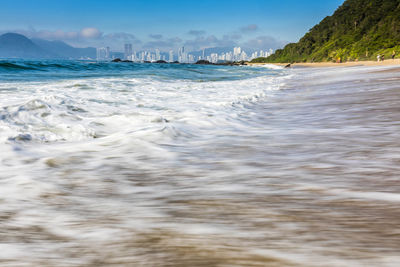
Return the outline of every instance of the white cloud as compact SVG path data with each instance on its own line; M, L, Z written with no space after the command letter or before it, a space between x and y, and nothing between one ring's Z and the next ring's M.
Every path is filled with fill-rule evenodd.
M84 38L93 39L101 37L102 33L96 28L90 27L86 28L83 28L80 32L80 36Z

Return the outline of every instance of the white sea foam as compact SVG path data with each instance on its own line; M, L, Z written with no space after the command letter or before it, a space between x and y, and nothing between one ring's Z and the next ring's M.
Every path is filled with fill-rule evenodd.
M126 79L122 80L113 78L107 79L68 80L63 82L25 83L14 85L24 89L23 93L19 91L15 99L3 99L0 113L1 119L1 126L10 140L47 142L62 141L77 141L124 131L135 131L152 127L157 123L178 122L194 123L200 125L212 125L213 119L223 119L225 115L230 115L233 104L242 104L256 101L261 97L265 97L269 92L280 88L279 77L261 77L237 81L206 82L200 83L182 80L165 82L148 79ZM86 86L97 89L95 91L81 89ZM4 83L2 87L10 86Z
M284 67L282 66L277 65L273 64L259 64L257 65L252 65L255 67L261 67L271 69L277 70L284 69Z

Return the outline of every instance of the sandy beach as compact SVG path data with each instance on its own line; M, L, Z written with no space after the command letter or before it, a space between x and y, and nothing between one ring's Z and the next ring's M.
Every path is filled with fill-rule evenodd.
M400 67L400 59L386 59L388 60L378 62L376 61L355 61L339 63L329 62L325 62L303 63L292 63L291 66L294 67L343 67L364 66L392 66L399 65ZM285 66L290 63L271 63L272 64L280 66ZM270 63L249 63L249 65L261 65L270 64Z

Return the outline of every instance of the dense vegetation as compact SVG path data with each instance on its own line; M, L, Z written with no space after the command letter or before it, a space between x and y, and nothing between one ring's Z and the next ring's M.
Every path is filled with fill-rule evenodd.
M334 14L323 19L319 24L315 26L296 43L290 43L267 58L257 58L251 62L301 62L324 61L337 61L340 57L340 60L344 61L376 59L377 54L384 54L386 59L391 57L393 51L400 55L400 0L346 0L335 12Z

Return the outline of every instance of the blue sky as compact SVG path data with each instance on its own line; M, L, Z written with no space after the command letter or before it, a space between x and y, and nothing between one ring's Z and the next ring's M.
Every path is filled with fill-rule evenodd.
M34 37L52 40L62 40L75 46L109 46L114 50L122 50L123 43L130 42L139 50L144 48L150 50L157 47L165 51L184 45L190 50L196 50L206 47L239 45L248 46L259 49L277 48L287 42L295 42L314 25L327 15L331 15L345 0L203 0L199 1L167 0L96 0L0 0L0 33L11 31L23 33L29 37Z

